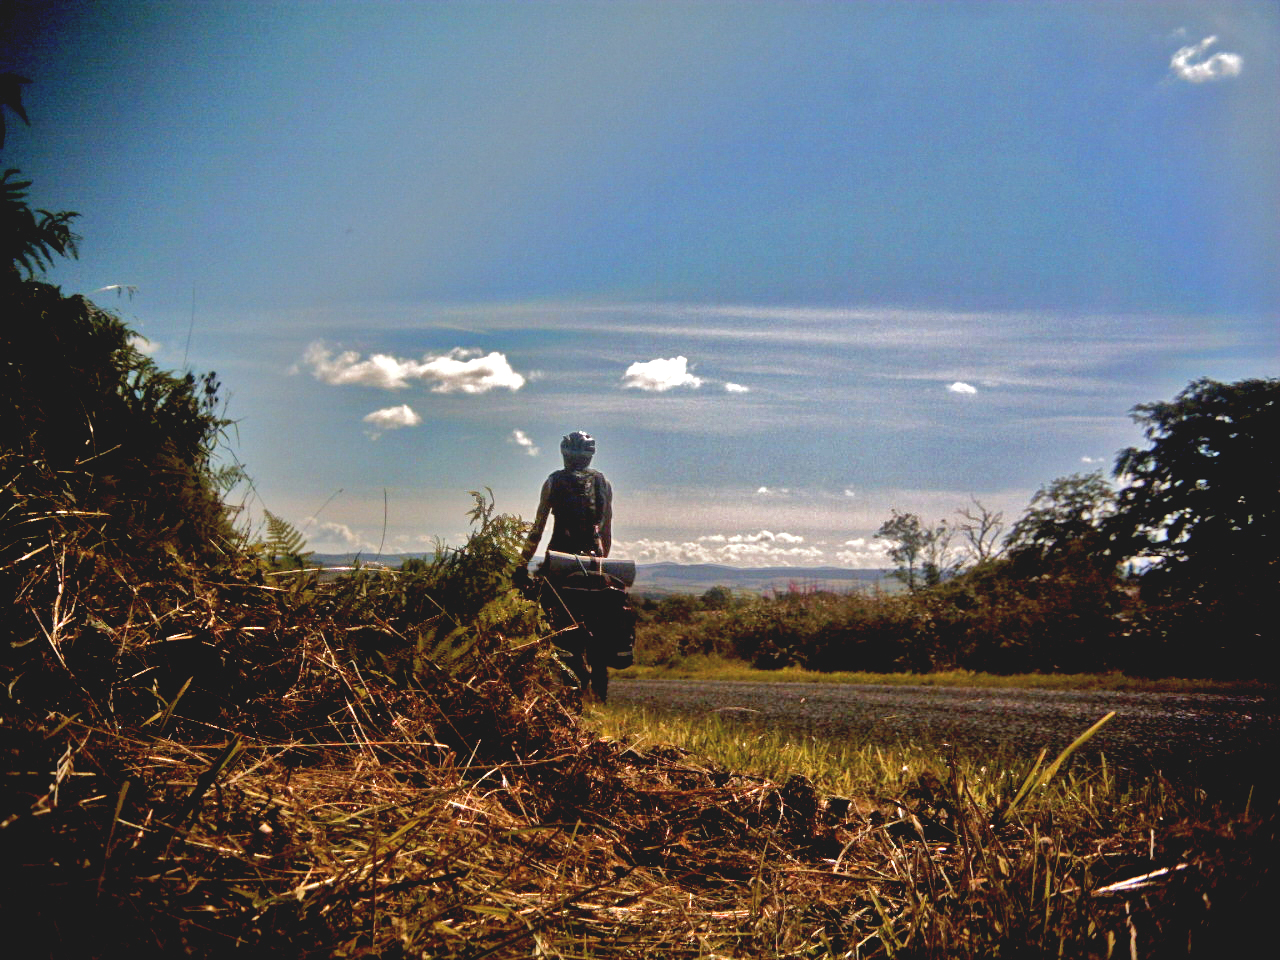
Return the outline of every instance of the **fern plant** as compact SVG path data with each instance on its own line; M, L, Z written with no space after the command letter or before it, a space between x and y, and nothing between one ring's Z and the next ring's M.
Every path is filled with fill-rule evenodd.
M306 541L300 531L285 519L269 511L264 511L267 537L256 546L256 550L272 568L300 568L306 565L311 555L306 549Z

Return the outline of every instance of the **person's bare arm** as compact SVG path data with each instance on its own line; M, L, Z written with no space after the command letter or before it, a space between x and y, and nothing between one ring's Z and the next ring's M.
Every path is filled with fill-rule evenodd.
M607 480L602 477L601 481L603 485L603 508L601 521L599 526L602 555L608 558L611 547L612 501L612 493L611 486Z

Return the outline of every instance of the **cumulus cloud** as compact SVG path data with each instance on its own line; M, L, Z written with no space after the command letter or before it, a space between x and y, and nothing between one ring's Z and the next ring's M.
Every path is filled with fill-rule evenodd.
M772 543L798 544L804 542L804 538L799 536L784 532L776 533L763 529L755 533L743 534L736 534L728 536L720 534L710 535L698 538L701 541L739 544Z
M972 395L978 392L976 388L969 384L961 381L955 381L947 387L948 392L965 395Z
M687 359L684 355L671 358L660 358L649 361L632 363L625 372L623 379L623 387L653 392L662 392L679 387L698 388L702 386L703 380L689 372Z
M883 568L892 565L887 555L885 543L873 539L858 538L844 542L843 549L836 551L835 558L841 565L854 568L867 569Z
M418 533L389 536L381 528L372 536L343 523L327 521L318 521L312 516L303 530L306 536L308 549L322 553L359 553L370 559L379 554L380 547L382 556L401 553L429 553L434 551L437 541L435 536ZM466 539L462 534L458 542Z
M344 524L333 522L321 522L316 525L308 539L308 548L319 552L332 553L357 552L376 549L376 544L370 543L367 539Z
M785 495L790 493L790 488L771 488L763 485L757 488L756 493L758 495L770 496L775 495Z
M531 456L538 456L539 450L532 440L523 430L514 428L508 440L525 449L526 453Z
M1087 456L1082 456L1080 459L1081 462L1087 464L1098 464L1106 462L1104 458Z
M160 344L147 338L140 334L134 333L129 340L129 344L136 350L144 355L154 357L160 350Z
M307 349L303 359L318 380L334 385L361 385L393 390L408 387L411 381L428 383L432 392L478 394L500 387L515 391L524 386L527 379L513 369L504 355L495 351L483 356L479 351L456 348L443 355L425 354L421 360L404 359L385 354L374 354L365 360L355 351L344 351L335 355L323 342L314 342Z
M703 536L694 541L640 540L632 542L614 542L614 552L641 562L716 563L742 567L811 565L825 561L824 552L817 546L804 546L804 538L790 534L760 531L756 533L727 535L717 534Z
M881 569L892 566L883 542L869 537L846 541L838 547L821 542L809 543L803 537L789 533L761 530L753 533L711 534L684 541L645 539L627 542L615 540L613 552L641 563L669 562L690 564L697 563L722 564L746 568L785 566L800 568L824 565L837 565L861 569Z
M731 393L749 393L751 389L743 385L731 382L725 382L723 386L725 391Z
M370 437L375 439L386 431L419 425L422 421L420 416L406 404L373 411L362 418L363 422L371 425Z
M1235 53L1220 52L1204 58L1208 48L1217 42L1217 36L1209 36L1195 44L1182 47L1174 54L1170 62L1170 70L1177 79L1192 83L1200 83L1238 76L1242 72L1243 58Z

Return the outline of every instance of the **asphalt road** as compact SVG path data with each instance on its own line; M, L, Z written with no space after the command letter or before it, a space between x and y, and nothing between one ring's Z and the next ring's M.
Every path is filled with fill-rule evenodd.
M1277 726L1276 699L1259 696L1070 691L1020 689L666 680L621 680L611 685L610 702L696 715L716 712L727 719L793 733L887 744L925 740L946 742L969 754L1006 746L1034 755L1042 746L1057 752L1109 711L1117 714L1090 742L1084 756L1104 752L1109 762L1134 769L1155 767L1169 775L1274 780Z

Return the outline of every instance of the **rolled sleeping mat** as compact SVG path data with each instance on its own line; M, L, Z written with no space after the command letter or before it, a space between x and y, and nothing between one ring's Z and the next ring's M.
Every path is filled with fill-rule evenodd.
M577 573L603 573L620 581L628 588L634 584L636 573L636 566L633 560L614 559L572 554L555 551L548 551L539 572L543 576L558 578Z

